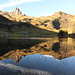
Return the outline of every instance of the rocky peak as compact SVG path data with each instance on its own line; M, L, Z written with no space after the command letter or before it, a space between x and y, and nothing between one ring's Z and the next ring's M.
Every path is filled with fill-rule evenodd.
M57 16L55 15L59 16L60 14L60 16L67 15L67 14L61 11L59 11L55 13L54 16Z
M17 15L21 15L22 13L19 8L16 8L14 11L10 12L10 15L13 16Z
M52 16L57 17L68 18L73 18L73 15L71 15L67 13L61 12L63 11L59 11L57 12Z

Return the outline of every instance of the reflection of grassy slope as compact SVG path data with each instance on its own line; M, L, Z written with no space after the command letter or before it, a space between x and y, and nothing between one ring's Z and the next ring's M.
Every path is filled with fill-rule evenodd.
M4 39L0 39L0 56L1 56L13 50L20 49L18 50L25 49L29 49L36 44L43 42L43 40L33 40L27 39L29 40L21 39L17 40L19 39L12 39L14 40L9 39L9 40Z

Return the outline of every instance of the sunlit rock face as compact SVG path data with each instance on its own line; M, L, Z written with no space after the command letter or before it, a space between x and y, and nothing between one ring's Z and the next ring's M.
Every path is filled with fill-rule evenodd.
M22 15L22 13L19 8L17 8L9 14L12 16L18 15Z

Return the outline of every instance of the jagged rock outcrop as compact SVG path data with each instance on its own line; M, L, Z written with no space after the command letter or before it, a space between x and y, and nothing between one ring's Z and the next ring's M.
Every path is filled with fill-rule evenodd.
M16 8L14 11L10 12L10 15L13 16L18 15L22 15L22 13L19 8Z

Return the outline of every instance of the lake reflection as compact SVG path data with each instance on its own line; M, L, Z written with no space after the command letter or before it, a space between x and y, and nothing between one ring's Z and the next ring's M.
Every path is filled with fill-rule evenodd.
M27 39L29 40L25 39L0 39L0 75L75 75L75 70L74 72L75 66L75 39L69 38L59 38L55 37L57 38L41 39Z

